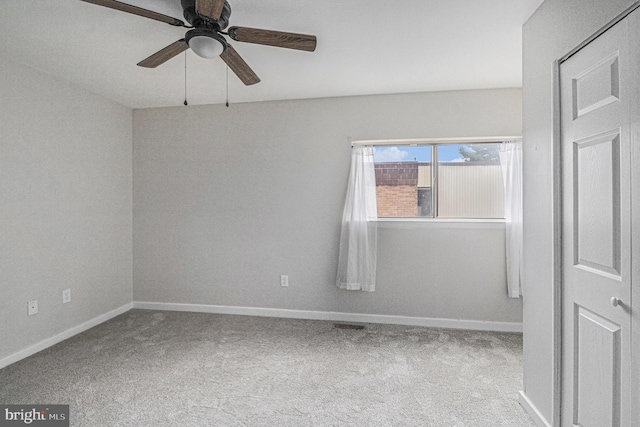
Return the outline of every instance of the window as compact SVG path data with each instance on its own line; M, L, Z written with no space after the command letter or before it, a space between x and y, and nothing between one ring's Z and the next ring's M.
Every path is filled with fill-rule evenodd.
M374 147L374 160L378 217L472 218L504 218L503 186L499 154L500 143L483 143L469 144L445 144L399 145L395 146L379 145Z

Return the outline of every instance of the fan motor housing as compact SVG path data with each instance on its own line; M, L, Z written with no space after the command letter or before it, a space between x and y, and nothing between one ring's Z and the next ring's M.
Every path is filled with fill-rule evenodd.
M196 0L181 0L183 11L183 15L186 21L196 28L210 28L216 31L222 30L228 26L231 13L231 8L228 2L225 1L219 20L214 20L208 17L198 14L195 7Z

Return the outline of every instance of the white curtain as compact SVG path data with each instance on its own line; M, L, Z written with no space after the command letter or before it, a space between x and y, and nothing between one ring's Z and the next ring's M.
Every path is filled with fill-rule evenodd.
M505 141L501 146L499 153L504 186L505 223L506 231L506 255L508 296L516 299L522 295L521 272L523 257L522 239L523 233L522 228L523 208L522 141Z
M342 226L340 240L337 284L339 288L350 290L359 290L371 292L375 291L377 247L377 211L375 173L373 159L373 146L353 146L352 151L351 166L342 222Z

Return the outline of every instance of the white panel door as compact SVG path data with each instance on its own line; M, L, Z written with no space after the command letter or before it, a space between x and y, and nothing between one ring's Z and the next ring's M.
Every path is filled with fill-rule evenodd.
M632 75L630 54L637 55L638 48L629 49L629 17L627 17L560 65L563 214L562 393L562 426L600 427L640 425L631 419L630 393L631 353L631 249L630 86L637 83L637 77Z

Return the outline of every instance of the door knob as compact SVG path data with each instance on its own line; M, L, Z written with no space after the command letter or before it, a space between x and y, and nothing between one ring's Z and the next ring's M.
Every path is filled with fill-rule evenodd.
M611 304L615 307L619 307L617 306L622 305L622 301L618 298L614 297L612 297L610 301L611 301Z

